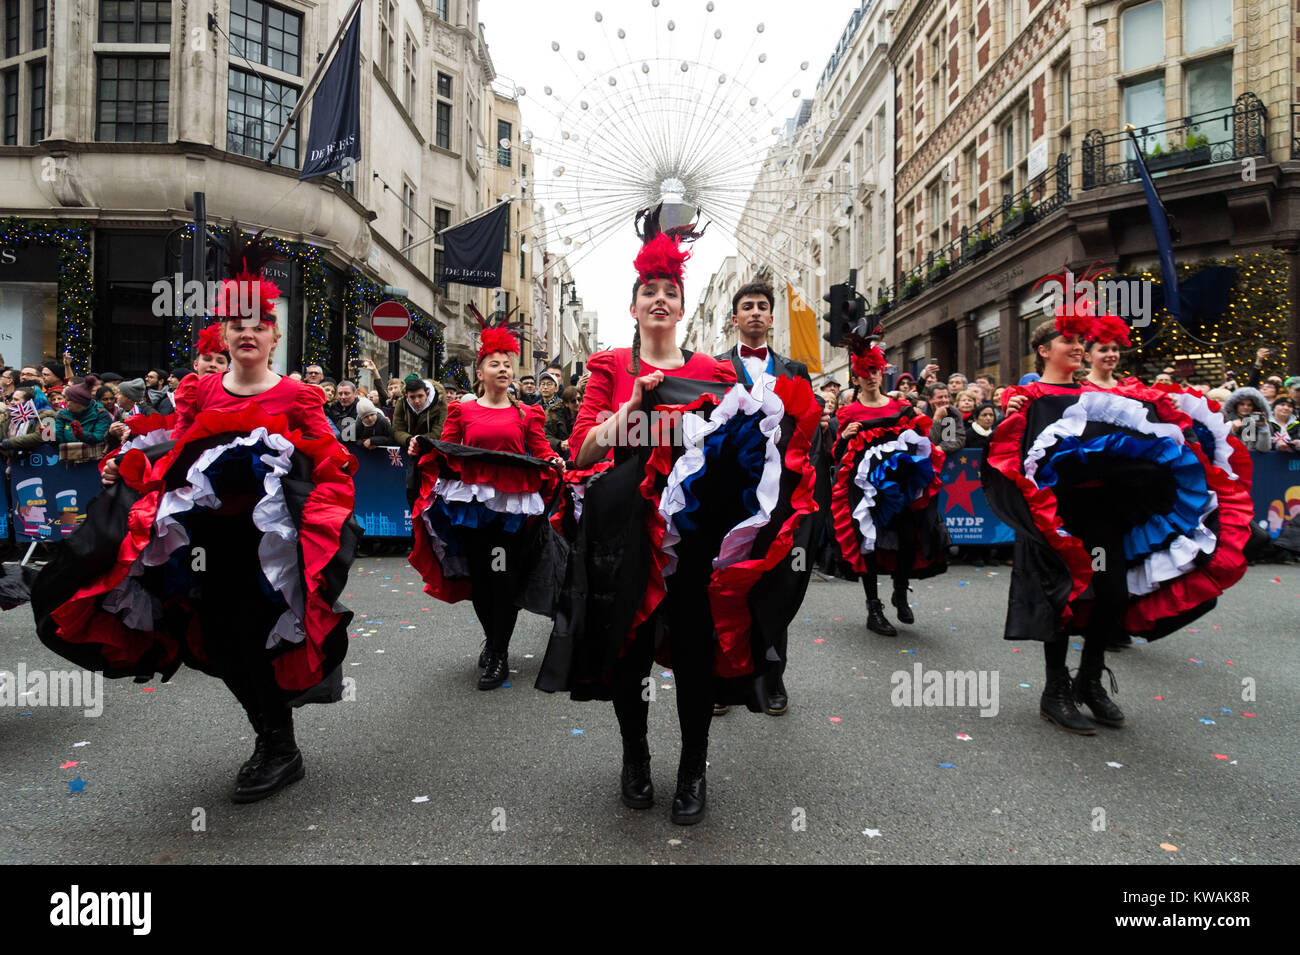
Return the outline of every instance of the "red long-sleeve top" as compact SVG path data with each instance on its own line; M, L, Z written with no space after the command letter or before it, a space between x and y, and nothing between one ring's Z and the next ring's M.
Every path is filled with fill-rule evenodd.
M556 456L545 436L544 429L545 416L539 405L526 405L491 408L474 401L455 401L450 404L441 436L443 441L490 450L530 455L547 461Z
M639 375L633 375L629 370L631 363L631 348L620 348L592 354L586 366L590 376L569 441L575 455L582 446L589 431L602 422L601 413L614 414L631 397L636 378L660 371L667 377L735 383L736 375L730 362L720 362L707 355L697 352L679 369L660 369L641 359Z
M285 377L275 386L257 395L236 395L223 386L224 374L214 373L202 376L191 374L182 380L174 396L176 415L173 437L180 438L200 411L234 411L253 400L268 414L285 414L290 428L299 430L311 438L329 437L334 433L324 413L325 393L317 386Z

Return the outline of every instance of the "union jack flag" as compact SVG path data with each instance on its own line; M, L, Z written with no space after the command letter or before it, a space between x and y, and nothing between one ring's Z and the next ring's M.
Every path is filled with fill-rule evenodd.
M400 455L400 448L396 447L387 447L390 465L398 467L402 467L404 465Z
M10 419L10 435L16 435L24 432L29 424L38 417L33 401L29 400L21 404L14 403L9 405Z

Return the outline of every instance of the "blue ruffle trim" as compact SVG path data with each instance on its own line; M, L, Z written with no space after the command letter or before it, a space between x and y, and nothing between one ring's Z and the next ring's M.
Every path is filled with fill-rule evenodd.
M760 429L761 414L756 413L748 415L736 414L706 439L703 446L704 464L699 470L685 477L681 485L686 504L673 518L679 531L688 532L696 530L698 526L695 515L702 504L693 487L698 479L709 472L710 464L717 461L725 448L735 453L738 466L744 477L743 486L735 487L735 492L739 493L745 513L751 517L758 512L757 487L765 464L766 440Z
M1071 435L1058 442L1058 450L1040 464L1037 479L1040 486L1053 486L1059 478L1054 463L1061 460L1077 460L1084 469L1088 467L1087 458L1099 454L1145 460L1168 470L1175 481L1175 505L1168 513L1153 514L1146 522L1132 528L1125 535L1125 558L1130 561L1143 558L1164 548L1169 538L1176 535L1191 536L1201 522L1201 516L1210 508L1210 495L1204 470L1191 448L1167 438L1142 439L1118 431L1083 441Z
M894 518L917 498L933 480L935 474L930 456L898 450L885 455L870 471L869 480L877 492L871 511L877 527L887 527Z
M439 497L434 500L430 508L430 514L439 537L450 544L456 527L475 529L491 526L498 526L511 533L521 530L529 519L527 514L508 514L497 511L478 501L462 502L447 501Z

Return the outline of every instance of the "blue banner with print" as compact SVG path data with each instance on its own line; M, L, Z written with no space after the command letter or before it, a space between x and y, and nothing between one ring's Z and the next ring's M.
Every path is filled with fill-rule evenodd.
M1300 453L1288 452L1251 453L1253 465L1252 498L1256 523L1269 531L1271 538L1276 538L1288 522L1300 515Z
M95 462L65 463L59 460L59 445L50 443L42 445L28 453L15 453L10 460L8 515L12 515L14 541L60 540L72 534L85 518L88 501L102 489L99 470Z
M349 448L357 458L359 466L354 481L356 493L355 515L368 537L411 537L412 523L406 497L407 456L399 447L369 449L357 444L349 444Z
M984 453L980 450L968 448L952 452L947 455L941 474L942 484L938 505L953 544L958 545L992 545L1009 543L1014 540L1014 531L996 517L986 503L978 469Z

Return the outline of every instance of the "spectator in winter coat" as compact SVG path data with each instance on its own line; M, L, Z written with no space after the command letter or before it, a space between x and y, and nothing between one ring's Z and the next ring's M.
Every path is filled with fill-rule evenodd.
M445 392L440 384L434 382L430 392L430 383L411 373L404 381L405 400L399 403L394 414L392 425L393 437L401 448L408 447L412 438L422 436L432 440L440 440L448 406ZM418 461L412 456L408 461L408 471L406 489L408 505L413 505L419 490Z
M391 425L370 399L360 397L356 402L358 423L356 429L356 440L367 448L379 448L396 446L398 442L394 439Z
M997 423L997 410L991 402L982 402L975 409L969 420L965 443L965 447L987 451L990 438Z
M1295 404L1289 396L1284 394L1278 397L1272 404L1272 416L1270 423L1274 447L1281 451L1300 451L1300 421L1295 418Z
M546 416L545 431L548 442L554 451L568 460L572 458L569 439L578 411L579 404L577 387L567 385L560 396L562 400L551 407Z
M1272 447L1272 433L1268 424L1270 413L1269 404L1259 390L1251 387L1238 387L1223 404L1224 419L1230 424L1233 434L1241 440L1248 450L1267 451Z
M98 380L92 376L88 376L75 384L67 386L64 391L65 408L57 413L55 425L55 440L60 444L78 442L89 444L103 443L106 439L112 418L94 398L94 390L98 385Z
M119 383L119 395L127 404L120 400L119 405L125 407L128 415L144 413L171 414L174 410L172 403L166 392L149 387L145 380L137 378Z
M328 418L341 433L355 433L358 415L357 403L358 399L356 385L351 381L346 379L339 382L335 390L335 400L326 406L325 411ZM344 423L351 421L350 426Z

